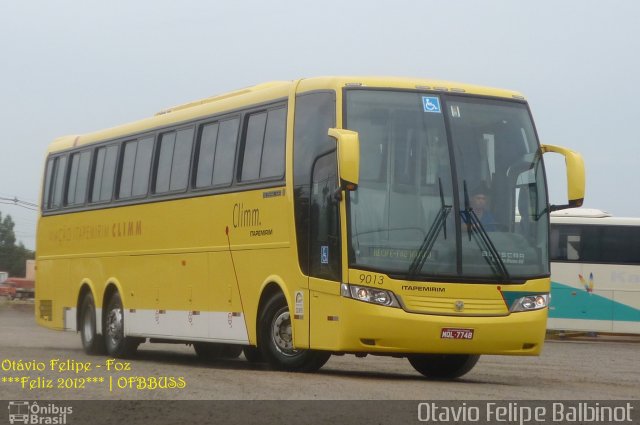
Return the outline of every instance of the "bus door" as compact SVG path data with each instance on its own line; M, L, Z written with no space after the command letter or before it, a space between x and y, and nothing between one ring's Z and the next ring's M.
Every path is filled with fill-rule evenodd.
M342 280L342 259L340 231L340 201L336 194L338 186L336 158L336 151L331 151L317 158L312 167L312 182L310 193L309 260L310 328L310 343L316 348L332 348L326 344L332 340L334 322L338 320L337 311L340 298L340 284Z

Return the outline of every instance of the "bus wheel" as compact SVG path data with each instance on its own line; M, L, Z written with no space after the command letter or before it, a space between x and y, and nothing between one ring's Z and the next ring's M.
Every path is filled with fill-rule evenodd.
M134 354L139 344L139 340L134 338L124 336L124 313L121 298L118 292L114 292L109 301L104 322L105 343L108 354L114 357L127 357Z
M195 352L200 359L205 360L214 360L220 357L223 350L223 344L213 343L200 342L193 344Z
M245 346L243 349L243 353L247 361L248 361L252 363L261 363L265 362L265 361L260 350L256 347L250 346Z
M424 354L420 355L409 355L408 359L411 365L419 372L428 378L439 379L455 379L469 372L476 364L480 356L478 355L471 355L453 354L449 355L437 354Z
M105 354L105 349L104 340L101 336L97 334L96 319L96 311L94 299L90 292L83 297L80 309L80 321L79 325L81 336L82 345L85 353L92 355L97 354Z
M271 297L266 303L260 314L258 337L258 345L265 360L274 368L280 370L304 372L312 372L321 368L330 358L330 353L326 352L309 350L297 350L293 348L292 325L288 306L285 297L281 292Z

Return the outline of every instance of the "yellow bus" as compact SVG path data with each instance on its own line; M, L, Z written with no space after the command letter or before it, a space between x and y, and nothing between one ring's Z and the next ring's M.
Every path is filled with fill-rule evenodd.
M163 110L150 118L95 133L62 137L50 145L44 171L41 216L38 223L36 317L40 326L79 332L85 352L129 357L142 342L171 341L193 344L198 355L211 358L243 352L249 361L266 361L276 370L316 371L334 354L405 356L416 370L430 378L455 378L471 370L481 354L538 355L544 342L550 286L548 245L549 211L562 207L549 207L542 153L551 151L566 156L569 206L581 205L584 192L584 170L581 156L564 148L539 144L527 102L516 92L441 81L417 79L360 77L322 77L264 84Z

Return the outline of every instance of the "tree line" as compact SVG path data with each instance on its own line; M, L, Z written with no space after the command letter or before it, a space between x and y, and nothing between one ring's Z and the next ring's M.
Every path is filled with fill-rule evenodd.
M9 276L16 277L24 277L26 272L26 261L35 258L35 252L26 248L22 242L16 245L16 240L14 228L15 224L11 216L7 215L3 218L0 211L0 271L5 271L9 273Z

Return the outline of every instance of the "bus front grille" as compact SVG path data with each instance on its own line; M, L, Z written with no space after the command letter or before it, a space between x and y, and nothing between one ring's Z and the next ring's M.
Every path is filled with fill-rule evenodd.
M472 299L450 298L428 296L404 295L402 298L402 303L405 310L409 312L427 314L455 315L466 316L500 316L508 314L508 310L503 299Z

